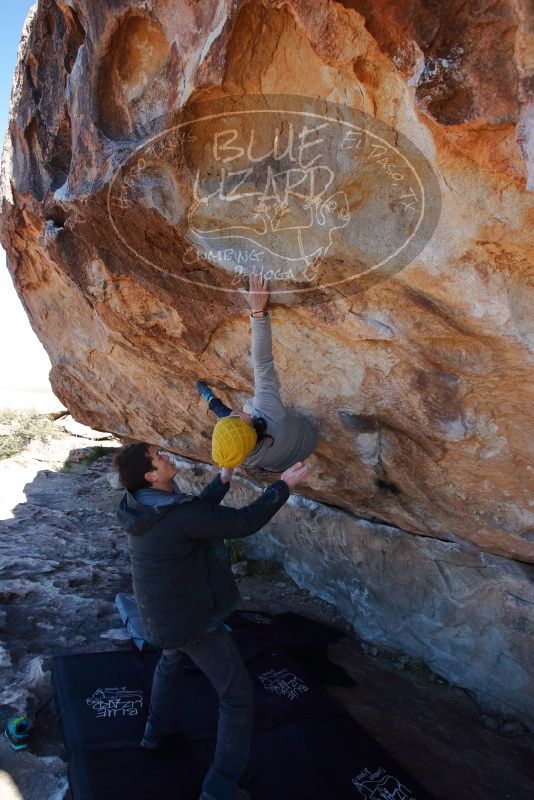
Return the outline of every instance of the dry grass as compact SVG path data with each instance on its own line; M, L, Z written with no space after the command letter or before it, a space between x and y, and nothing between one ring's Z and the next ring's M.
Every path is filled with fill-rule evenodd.
M61 438L65 435L53 422L48 415L40 413L33 409L22 411L3 408L0 412L0 460L19 454L33 441L37 439L45 443L53 438Z

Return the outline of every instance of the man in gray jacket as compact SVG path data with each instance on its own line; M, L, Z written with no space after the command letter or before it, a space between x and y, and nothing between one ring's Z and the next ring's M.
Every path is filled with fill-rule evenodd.
M219 717L217 743L213 762L203 784L200 800L233 800L249 796L237 787L248 758L253 713L252 684L233 639L221 623L236 607L239 596L223 539L248 537L266 524L286 501L290 492L306 475L308 468L299 462L289 469L254 502L240 510L218 505L229 490L232 471L223 469L198 497L179 493L173 479L179 470L154 447L142 442L122 447L115 459L121 480L127 490L117 509L118 519L127 532L131 557L134 592L148 641L163 650L154 674L149 716L141 746L151 749L157 747L160 739L174 730L178 714L179 683L184 652L205 672L219 696Z

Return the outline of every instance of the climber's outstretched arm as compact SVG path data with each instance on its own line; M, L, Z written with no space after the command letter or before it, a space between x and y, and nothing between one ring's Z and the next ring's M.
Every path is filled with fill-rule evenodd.
M275 419L285 416L286 411L280 396L278 377L275 370L272 349L272 338L270 318L266 307L269 296L267 281L257 274L251 274L249 280L249 291L246 296L251 312L252 338L252 358L254 373L254 406L259 413Z

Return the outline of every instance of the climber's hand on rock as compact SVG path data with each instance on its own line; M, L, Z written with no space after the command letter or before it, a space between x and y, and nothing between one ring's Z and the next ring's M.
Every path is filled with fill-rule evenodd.
M268 302L269 297L268 282L261 274L255 273L251 273L249 276L249 290L246 296L247 302L252 312L264 310Z
M233 476L233 469L231 468L222 468L220 472L221 481L224 483L230 483Z
M281 476L281 480L285 481L289 488L291 490L297 486L307 475L309 471L309 464L303 464L302 462L298 462L283 472Z

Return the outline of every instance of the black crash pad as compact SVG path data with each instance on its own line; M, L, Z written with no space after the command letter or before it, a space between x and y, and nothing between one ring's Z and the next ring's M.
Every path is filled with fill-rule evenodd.
M138 745L147 719L151 676L159 655L153 654L143 656L133 651L58 656L53 661L52 680L58 716L65 744L69 755L82 748Z
M319 719L296 720L284 723L278 727L280 734L308 756L313 764L321 764L321 769L328 778L331 788L331 797L337 800L369 798L376 800L417 800L430 797L396 761L347 713L343 713L334 721Z
M241 783L250 792L252 800L360 800L367 798L374 800L431 800L430 795L420 786L348 715L342 715L334 720L304 720L285 723L274 728L253 732L249 762ZM197 763L206 772L212 760L215 744L214 740L202 740L189 745Z
M328 645L336 642L345 634L341 630L291 612L275 615L263 612L238 610L227 619L225 624L234 632L247 632L263 643L265 647L281 648L291 654L305 667L307 672L315 677L322 685L355 687L355 682L342 667L328 659Z
M200 671L184 669L180 721L181 734L166 739L156 751L145 752L138 747L147 715L150 682L158 653L133 651L56 657L53 666L53 684L62 732L69 756L69 777L73 800L143 800L154 796L161 800L196 800L214 750L217 713L217 697ZM429 800L428 796L288 653L250 644L250 632L235 635L255 685L256 711L249 764L242 781L254 800L335 800L370 798L381 800Z
M188 748L187 742L177 737L168 737L154 752L139 749L79 750L73 754L69 762L68 774L71 793L74 800L184 800L198 800L205 771Z
M276 726L270 729L253 731L248 765L240 784L250 792L252 800L338 800L332 792L332 783L327 774L305 752L283 736ZM212 760L215 744L213 740L194 742L191 746L196 761L206 773Z
M342 710L340 706L306 670L296 659L282 650L266 650L248 661L247 668L253 680L256 704L265 709L270 718L278 723L288 720L301 719L310 717L325 718L338 715Z
M325 718L339 714L341 710L339 705L305 669L288 654L281 651L262 651L254 653L250 645L242 646L249 640L250 634L246 636L240 635L236 637L238 645L254 684L255 708L253 729L258 730L272 727L283 721L301 719L308 717ZM180 694L180 732L190 739L213 738L216 733L218 714L218 698L207 677L199 670L184 669Z
M343 631L292 612L274 615L259 611L237 610L224 622L232 630L244 630L253 631L257 638L263 641L268 640L298 656L313 652L325 651L328 644L334 643L344 636Z

